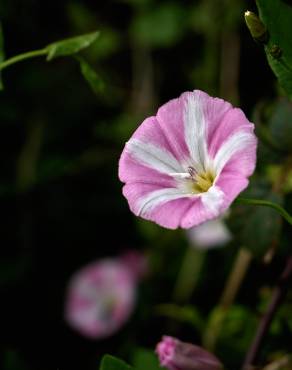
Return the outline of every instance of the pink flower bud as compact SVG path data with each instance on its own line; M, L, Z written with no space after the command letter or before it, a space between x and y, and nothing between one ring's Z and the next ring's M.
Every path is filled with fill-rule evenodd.
M121 328L129 318L133 310L136 297L136 288L138 271L132 272L127 259L126 264L123 257L115 259L105 259L89 264L73 275L69 283L65 307L65 319L67 323L81 334L94 339L109 337ZM132 258L131 262L132 270L136 267L140 271Z
M170 370L222 370L223 367L219 360L212 354L200 347L189 343L182 342L175 338L168 336L163 336L162 341L158 343L156 349L156 353L158 354L161 366L163 366Z

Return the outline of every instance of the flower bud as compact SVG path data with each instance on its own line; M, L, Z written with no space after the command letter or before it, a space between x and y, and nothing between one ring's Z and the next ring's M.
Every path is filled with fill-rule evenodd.
M246 11L244 15L246 24L254 40L264 44L267 43L268 39L268 33L266 27L256 14L250 11Z
M161 366L163 366L170 370L222 370L223 367L219 360L212 354L200 347L189 343L182 342L175 338L168 336L163 336L162 341L158 343L156 349L156 353L158 354Z

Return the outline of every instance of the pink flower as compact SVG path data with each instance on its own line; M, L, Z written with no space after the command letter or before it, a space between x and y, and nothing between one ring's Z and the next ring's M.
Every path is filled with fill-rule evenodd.
M162 106L158 111L156 116L149 117L140 125L126 145L120 159L119 166L119 176L121 181L125 183L123 193L127 199L131 210L136 215L155 222L162 226L173 229L178 227L189 228L216 217L224 212L241 191L248 186L248 178L254 171L256 159L256 146L257 142L254 132L254 125L249 122L241 110L218 98L212 98L202 91L196 90L192 92L185 92L178 98L170 101Z
M170 370L221 370L223 369L222 365L218 359L212 354L200 347L189 343L182 342L175 338L168 336L163 336L162 341L158 343L156 349L156 353L158 354L161 366L163 366Z
M65 308L65 319L69 325L86 337L95 338L104 338L110 336L120 329L130 316L133 310L135 303L137 278L141 275L138 268L134 264L134 258L141 264L142 258L138 261L137 254L132 254L129 260L129 254L118 259L105 259L89 264L73 275L68 286Z

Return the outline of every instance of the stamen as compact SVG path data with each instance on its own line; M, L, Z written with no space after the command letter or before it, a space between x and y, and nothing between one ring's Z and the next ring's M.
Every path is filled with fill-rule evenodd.
M191 184L190 182L191 188L191 192L195 194L206 192L207 192L212 185L213 185L215 178L215 177L212 171L206 171L201 173L197 173L193 167L188 167L188 171L191 176Z
M195 169L193 167L189 166L187 169L190 175L193 179L195 179L196 173Z

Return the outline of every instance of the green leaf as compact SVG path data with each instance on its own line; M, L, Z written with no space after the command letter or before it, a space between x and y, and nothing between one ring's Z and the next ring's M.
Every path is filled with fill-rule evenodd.
M113 356L109 355L104 355L106 356L103 356L100 367L100 370L132 370L134 369L123 361Z
M161 370L158 359L154 352L155 351L145 349L143 348L138 348L134 353L133 359L133 363L135 368L135 370Z
M266 27L269 36L268 41L265 46L266 55L270 66L277 77L281 86L283 87L289 97L292 98L292 45L291 41L292 29L292 4L281 0L257 0L257 4L260 18Z
M90 86L94 93L98 95L104 92L104 90L105 86L103 81L101 78L95 71L84 59L79 57L78 60L80 64L80 69L83 76Z
M261 257L265 254L272 245L272 244L278 240L282 223L282 217L273 209L268 207L254 206L244 206L246 207L245 211L248 212L244 218L244 224L241 233L241 240L244 246L252 252L254 256ZM265 196L265 200L280 204L282 203L282 198L279 194L271 193Z
M47 46L46 49L48 53L47 57L47 61L50 61L55 58L75 54L80 51L90 46L96 40L99 35L98 31L91 33L59 41L58 41Z

